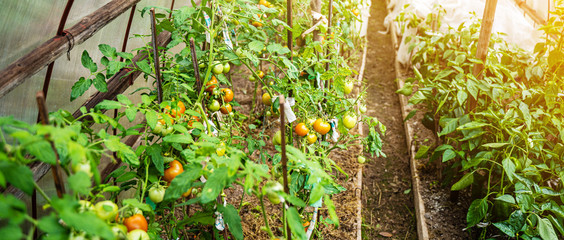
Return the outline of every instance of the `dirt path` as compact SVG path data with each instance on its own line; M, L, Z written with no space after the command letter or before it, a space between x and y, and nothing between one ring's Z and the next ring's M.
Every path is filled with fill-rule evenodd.
M368 49L365 76L366 83L368 87L367 106L369 115L377 118L387 126L387 131L384 141L384 151L388 158L374 158L364 167L363 178L363 239L417 239L413 202L413 197L411 191L411 178L409 166L409 158L399 101L398 97L395 93L396 88L394 65L394 49L389 35L378 33L385 30L383 21L387 13L385 0L372 1L371 14L368 27Z

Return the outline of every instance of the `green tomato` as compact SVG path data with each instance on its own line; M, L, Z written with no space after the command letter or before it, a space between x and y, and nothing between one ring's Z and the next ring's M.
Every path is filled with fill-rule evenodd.
M269 181L263 186L262 191L263 195L266 195L270 202L274 204L278 204L285 200L278 193L278 192L282 192L284 190L283 185L276 181Z
M282 131L278 130L273 137L272 141L274 145L280 145L282 143L281 140L282 139L281 132Z
M298 52L294 50L292 53L292 55L294 58L299 56L299 53Z
M249 79L251 82L255 82L256 80L256 79L252 74L251 76L250 74Z
M343 119L343 123L345 127L349 129L353 128L356 124L357 118L349 115L346 115Z
M153 129L153 133L158 135L162 134L163 130L163 124L159 122L158 121L156 125Z
M208 109L212 111L213 112L215 112L219 110L220 108L220 103L216 100L211 100L213 101L209 104L208 105Z
M153 185L149 190L149 198L155 203L159 203L163 201L165 193L165 188L159 185Z
M118 207L114 202L107 200L99 202L95 205L96 214L100 219L105 220L110 220L114 219L118 212Z
M79 163L72 164L72 169L74 173L83 172L85 173L90 177L94 176L91 170L91 166L89 162L87 161L83 161Z
M239 57L243 57L243 52L242 48L237 48L235 52L235 54Z
M354 86L353 82L351 81L347 81L344 86L344 94L346 95L351 93Z
M206 64L202 63L200 63L199 66L200 69L202 69L206 67Z
M136 229L131 231L127 234L127 240L150 240L150 238L148 234L144 231L140 229Z
M174 128L171 126L167 127L167 128L163 130L162 134L165 135L167 135L173 132Z
M229 72L230 70L230 64L227 62L223 64L223 73L225 74Z
M126 239L127 235L127 228L125 225L121 224L116 224L111 226L111 229L115 237L115 239Z
M359 107L359 111L362 113L366 113L367 109L366 105L362 104L364 105L360 105Z
M271 203L276 205L277 204L281 203L283 199L283 198L276 193L274 192L267 192L266 197L267 195L267 197Z
M215 75L218 75L223 73L223 65L219 62L216 61L214 64L214 65L212 70Z
M221 156L225 155L226 149L225 147L220 147L216 149L216 154L221 157Z
M80 207L79 208L79 213L87 212L91 211L95 211L95 209L92 203L86 200L79 200Z
M363 155L359 155L357 159L360 164L362 164L366 162L366 159Z

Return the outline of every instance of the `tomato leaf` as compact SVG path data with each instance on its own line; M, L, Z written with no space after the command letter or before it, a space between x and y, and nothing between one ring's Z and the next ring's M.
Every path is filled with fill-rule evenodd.
M421 159L427 157L427 154L430 148L429 146L424 145L420 145L418 150L415 156L415 159Z
M94 63L92 59L89 55L89 54L85 49L82 54L81 61L82 64L85 68L89 69L91 73L93 73L97 71L97 67L96 63Z
M259 41L253 41L248 44L249 49L252 51L257 52L261 52L265 46L263 42Z
M335 206L329 195L325 195L324 200L326 207L327 207L330 218L331 219L333 223L335 223L338 228L339 224L339 219L337 215Z
M217 196L221 193L221 191L226 185L228 176L226 167L222 167L215 169L207 181L202 191L201 200L202 203L207 203L215 200Z
M229 230L232 234L235 239L240 240L244 239L242 226L241 222L241 218L238 213L238 212L234 207L233 205L229 204L225 207L221 205L219 206L218 207L218 211L222 213L226 224L227 224Z
M91 183L91 179L88 175L87 173L80 171L68 177L68 182L71 189L76 193L78 193L86 195L91 192L90 191Z
M98 91L103 92L107 92L107 84L105 80L105 76L101 73L98 73L94 79L93 82L93 84Z
M169 135L164 137L163 140L164 142L177 143L186 144L190 144L194 142L191 136L192 135L187 135L176 134L172 135Z
M293 237L294 235L296 239L306 239L306 236L304 228L302 224L300 216L298 212L295 207L291 207L287 209L287 218L290 228Z
M147 147L146 151L149 156L150 156L153 163L158 171L159 171L160 175L163 175L164 173L164 160L162 154L162 150L160 145L155 144L148 147Z
M108 100L103 100L103 101L99 103L96 105L96 109L102 109L107 110L118 109L122 107L122 104L116 101Z
M92 84L92 80L90 79L86 79L83 77L81 77L71 88L71 96L70 101L74 101L77 98L81 96L89 89Z
M12 162L4 161L0 161L0 170L10 184L24 192L29 195L32 195L34 188L34 183L33 174L29 168L25 166Z
M114 59L116 58L116 48L110 46L106 44L102 44L98 45L99 49L103 55L109 58Z

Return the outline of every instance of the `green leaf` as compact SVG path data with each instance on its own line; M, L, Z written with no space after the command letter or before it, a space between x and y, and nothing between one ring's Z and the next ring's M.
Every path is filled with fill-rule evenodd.
M555 232L553 227L552 224L549 219L543 218L538 222L538 227L539 233L542 239L547 240L559 239Z
M156 125L158 120L157 115L157 113L153 111L148 111L145 113L146 121L147 119L147 124L153 129L154 129Z
M125 105L132 105L131 99L130 101L125 95L121 94L118 94L116 97L117 101Z
M34 156L39 160L48 164L53 165L56 163L56 156L54 151L50 144L50 143L45 140L41 139L38 139L38 141L31 142L26 144L25 148L28 152L30 154Z
M91 179L88 175L87 173L80 171L68 177L68 182L70 187L74 192L86 195L91 192L90 191L91 183Z
M137 67L144 73L147 74L152 74L152 69L148 62L149 61L145 59L145 60L140 61L136 62Z
M473 171L469 173L465 174L459 181L452 185L451 190L452 191L458 191L463 189L471 185L474 181Z
M292 233L292 236L296 238L297 239L306 239L306 236L304 228L301 221L301 218L298 212L294 207L291 207L287 209L287 216L288 224Z
M98 73L94 79L93 84L98 91L103 92L107 92L107 85L105 80L105 76L101 73Z
M310 205L317 203L322 198L324 194L324 190L320 183L317 184L316 183L311 191L311 192L309 201Z
M203 203L207 203L215 200L217 196L221 193L221 190L225 187L227 183L228 173L227 174L228 169L226 167L216 168L207 181L202 191L201 202Z
M447 122L445 126L439 134L439 136L443 136L452 133L457 128L458 120L457 118L452 118L450 119L446 119Z
M411 82L406 82L402 87L402 88L397 90L396 93L401 94L406 96L410 96L413 92L413 86Z
M135 119L137 112L137 108L131 107L126 109L125 110L125 114L127 118L130 122L133 122Z
M192 135L187 135L176 134L172 135L168 135L163 138L164 143L165 142L176 143L186 144L190 144L194 142L191 136Z
M132 53L124 52L117 52L117 55L121 57L126 60L130 60L133 59L134 55Z
M479 223L486 215L488 208L487 199L475 199L471 204L467 213L467 227L471 227Z
M0 161L0 170L10 184L24 192L29 195L32 195L35 186L32 171L28 167L11 162L5 161Z
M160 174L161 175L165 174L164 173L164 159L162 155L162 150L160 145L156 144L146 147L146 151L149 156L150 156L153 163Z
M82 64L85 68L89 69L91 73L93 73L97 71L97 67L96 63L94 63L92 59L89 55L89 54L85 49L82 54L81 61Z
M0 236L2 236L2 239L9 240L16 240L25 239L23 234L23 230L17 225L13 224L8 224L6 225L2 225L0 228Z
M482 147L497 148L499 148L510 144L508 143L486 143L488 144L483 144Z
M417 112L417 110L413 110L411 111L410 111L408 115L407 115L403 121L405 121L403 122L407 121L413 117Z
M102 44L98 45L99 49L103 55L109 58L114 59L116 58L116 48L110 46L106 44Z
M502 160L502 164L505 172L510 181L513 182L515 170L516 170L516 166L512 160L509 157Z
M41 218L38 222L38 226L40 230L46 233L52 237L53 236L58 236L62 239L66 239L67 238L62 238L63 236L66 237L68 233L66 229L61 225L59 223L59 219L53 214L55 213L51 213L51 214L45 217Z
M83 77L81 77L71 88L71 96L70 100L73 101L77 98L81 96L89 89L92 84L92 80L90 79L86 79Z
M442 162L446 162L455 158L456 157L456 153L452 150L450 149L448 149L444 151L442 157Z
M330 218L331 219L333 223L335 223L338 228L339 224L339 219L337 215L335 206L329 195L325 195L324 197L324 201L328 211Z
M415 159L421 159L427 157L430 147L425 145L420 145L418 150L415 156Z
M512 204L516 204L515 198L513 196L507 194L500 196L494 199L497 200L498 200L506 202Z
M221 204L218 208L218 211L222 213L226 224L227 224L229 230L232 234L235 239L240 240L244 239L242 226L241 222L241 218L238 213L237 209L235 209L233 205L229 204L228 205L224 207Z
M249 49L255 52L259 52L262 51L265 46L263 42L259 41L253 41L248 44Z
M516 233L514 229L513 230L513 226L508 223L504 221L505 222L497 222L492 224L504 233L510 237L515 237L516 235Z
M116 101L108 100L103 100L103 101L99 103L96 105L96 109L102 109L107 110L118 109L122 107L122 104Z
M471 130L480 128L486 126L490 125L490 124L478 122L473 121L462 125L455 129L459 130L457 131L467 130Z

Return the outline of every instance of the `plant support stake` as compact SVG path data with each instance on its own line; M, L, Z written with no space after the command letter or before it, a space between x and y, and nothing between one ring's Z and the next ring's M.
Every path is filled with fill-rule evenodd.
M198 61L197 59L195 46L194 39L192 38L190 38L190 49L194 70L196 82L196 92L200 92L202 85L200 77Z
M151 7L151 14L152 40L153 54L155 69L155 74L157 85L158 102L159 104L163 101L162 90L162 86L160 74L160 70L158 54L158 49L156 31L156 24L155 9Z
M281 154L282 154L281 158L283 178L284 192L289 195L289 189L287 171L287 165L286 146L285 121L284 107L285 103L285 99L283 95L279 95L280 111L280 129L282 138L281 139ZM291 240L291 235L290 228L288 224L286 224L286 230L288 239ZM285 205L287 204L283 204L283 208ZM285 212L284 208L282 211Z
M49 142L54 152L56 157L56 165L51 167L53 175L55 185L58 197L61 198L65 192L65 189L60 176L59 169L59 157L57 151L57 150L54 145L50 140ZM45 97L43 91L38 91L36 94L36 98L41 119L42 124L45 125L49 124L48 116L46 107L45 102Z

